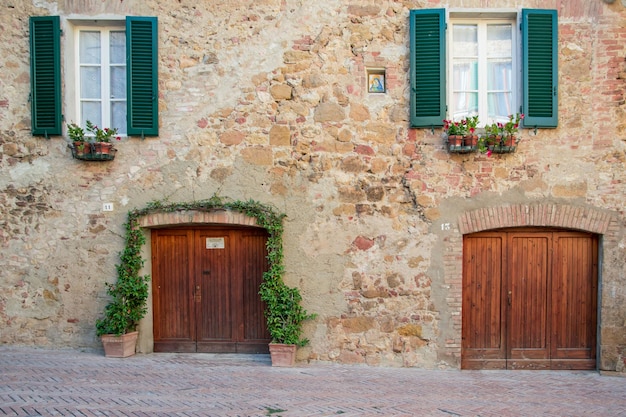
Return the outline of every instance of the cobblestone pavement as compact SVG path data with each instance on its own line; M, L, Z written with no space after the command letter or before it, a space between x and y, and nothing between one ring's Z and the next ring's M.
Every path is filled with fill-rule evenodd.
M164 354L138 355L123 359L106 359L100 351L54 350L0 346L0 416L284 416L618 416L626 416L626 377L604 376L596 372L550 371L479 371L431 370L321 364L303 364L293 368L271 367L268 355Z

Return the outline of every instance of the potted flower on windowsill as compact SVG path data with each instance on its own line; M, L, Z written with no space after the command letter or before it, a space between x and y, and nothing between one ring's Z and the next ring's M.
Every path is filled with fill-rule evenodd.
M94 153L109 154L113 148L111 141L114 136L118 141L122 139L117 134L119 129L115 128L100 128L89 120L86 120L86 131L93 135L94 149Z
M516 148L517 136L520 121L524 119L524 114L515 113L517 114L508 116L508 121L504 123L500 122L485 126L485 135L479 139L479 150L489 156L493 153L505 153L514 152Z
M459 121L443 120L444 126L444 130L449 152L471 152L475 150L478 142L478 137L476 134L476 129L479 122L478 115L465 118Z
M75 123L71 123L67 125L68 135L72 143L73 149L77 155L83 155L89 152L89 147L85 140L85 130Z
M466 118L467 133L464 138L464 145L466 146L477 147L478 137L476 133L476 129L479 122L479 117L477 115Z
M69 146L72 151L73 158L90 161L109 161L114 159L116 150L111 143L112 139L121 140L117 128L100 128L92 123L91 121L87 120L85 129L75 123L67 124L68 134L71 142Z

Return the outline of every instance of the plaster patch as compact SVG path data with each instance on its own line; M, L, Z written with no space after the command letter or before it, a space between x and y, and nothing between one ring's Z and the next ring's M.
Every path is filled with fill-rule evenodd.
M12 169L9 172L10 181L5 178L5 180L0 179L0 187L5 188L11 182L16 187L24 187L32 185L33 183L37 183L49 177L50 164L40 158L30 163L26 163L18 164Z

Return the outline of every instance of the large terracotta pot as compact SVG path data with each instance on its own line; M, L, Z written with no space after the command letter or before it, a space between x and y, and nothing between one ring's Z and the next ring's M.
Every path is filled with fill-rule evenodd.
M138 333L137 331L128 333L119 336L109 334L100 336L103 344L106 357L123 358L134 355L135 354L136 342L138 337Z
M272 366L283 367L289 367L294 366L295 362L296 350L296 344L282 344L270 343L269 346L270 354L272 362Z

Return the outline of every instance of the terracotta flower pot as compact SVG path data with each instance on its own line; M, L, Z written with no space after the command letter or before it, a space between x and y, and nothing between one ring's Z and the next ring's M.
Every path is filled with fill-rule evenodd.
M463 142L463 136L459 135L452 135L448 136L448 142L450 146L462 146Z
M289 367L294 366L295 362L296 350L296 344L282 344L270 343L269 346L270 354L272 362L272 366L281 367Z
M83 155L90 152L89 145L89 144L84 142L78 141L74 141L73 144L75 151L76 155Z
M102 341L106 357L124 358L135 354L136 342L138 337L138 333L136 330L135 332L127 333L119 336L106 334L101 336L101 341Z
M94 145L95 153L108 154L110 153L112 146L112 144L107 142L95 142Z
M478 140L478 136L476 135L468 135L463 137L464 145L465 146L470 146L474 147L477 146Z
M504 146L509 146L507 147L515 146L516 142L516 137L514 136L507 136L504 141Z

